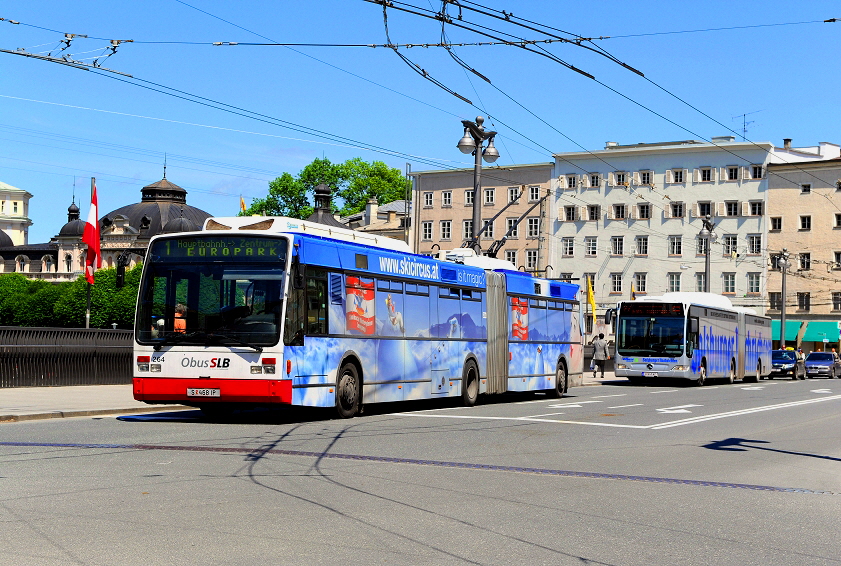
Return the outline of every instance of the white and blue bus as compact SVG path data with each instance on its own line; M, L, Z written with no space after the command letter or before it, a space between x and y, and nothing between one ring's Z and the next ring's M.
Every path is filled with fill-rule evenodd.
M615 372L617 377L626 377L633 382L646 378L680 378L702 385L710 379L717 379L732 383L737 379L756 382L771 372L771 318L757 315L752 309L734 307L726 297L709 293L680 292L620 302L615 311L609 311L606 322L616 314L615 349Z
M156 236L151 240L142 272L135 331L134 398L150 403L181 403L212 413L247 404L278 404L336 408L343 418L357 414L364 404L459 396L467 406L475 404L478 395L541 390L557 397L582 380L583 326L578 285L533 277L505 261L474 256L471 250L455 250L442 259L413 254L403 241L281 217L209 218L200 232Z

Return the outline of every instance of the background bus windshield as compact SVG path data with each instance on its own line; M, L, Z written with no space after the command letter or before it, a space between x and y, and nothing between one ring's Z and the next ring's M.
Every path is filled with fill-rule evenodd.
M616 350L618 355L629 356L664 356L677 357L683 354L683 347L685 320L683 317L657 316L621 316L618 321Z
M157 241L149 253L138 305L137 340L149 344L215 344L253 346L272 345L278 343L287 245L285 239L249 238L208 236Z

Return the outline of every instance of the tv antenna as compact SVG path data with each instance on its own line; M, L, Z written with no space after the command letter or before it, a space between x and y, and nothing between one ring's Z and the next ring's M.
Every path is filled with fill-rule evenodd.
M742 137L746 142L746 136L747 130L747 126L756 122L753 120L749 121L745 118L748 116L762 111L764 110L759 110L737 115L732 117L733 121L737 118L742 118Z

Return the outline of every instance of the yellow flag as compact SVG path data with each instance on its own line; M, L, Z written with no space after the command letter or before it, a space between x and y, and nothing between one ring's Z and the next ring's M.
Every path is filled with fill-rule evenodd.
M240 198L240 207L242 212L245 212L247 207L246 206L245 202L242 196Z
M594 328L596 324L596 304L593 291L592 282L591 278L589 276L587 279L587 301L591 308Z

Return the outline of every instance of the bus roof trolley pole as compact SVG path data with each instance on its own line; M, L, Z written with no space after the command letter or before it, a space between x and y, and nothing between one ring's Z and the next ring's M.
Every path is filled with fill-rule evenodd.
M508 238L513 232L519 224L532 210L543 202L550 194L547 194L536 202L515 221L503 237L499 240L494 241L489 247L487 253L488 257L496 258L499 251L504 245Z

